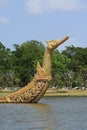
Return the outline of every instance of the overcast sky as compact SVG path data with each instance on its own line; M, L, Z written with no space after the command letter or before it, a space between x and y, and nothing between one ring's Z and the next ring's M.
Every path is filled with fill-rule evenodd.
M69 46L72 44L77 47L77 46L82 47L87 47L87 0L0 0L0 41L7 47L12 49L12 45L15 44L19 44L19 45L26 41L35 40L41 41L46 47L46 40L51 40L60 39L67 35L68 34L70 34L70 39L58 48L60 49L58 50L62 50L66 47L64 46Z

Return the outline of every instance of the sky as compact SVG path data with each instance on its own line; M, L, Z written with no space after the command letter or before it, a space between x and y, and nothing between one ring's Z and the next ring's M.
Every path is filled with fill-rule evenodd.
M73 45L76 47L87 47L87 0L0 0L0 41L8 48L13 49L13 44L17 44L20 45L24 42L32 40L36 40L42 42L46 47L46 40L57 40L61 39L67 35L70 35L70 39L60 46L59 49L60 51L64 50L66 46L70 46Z

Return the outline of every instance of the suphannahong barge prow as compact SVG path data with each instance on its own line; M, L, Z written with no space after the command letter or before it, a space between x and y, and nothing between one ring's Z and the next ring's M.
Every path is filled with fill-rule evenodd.
M52 51L57 48L57 47L63 43L68 39L69 39L69 36L67 36L61 40L57 40L45 41L47 42L47 46L44 53L43 63L42 68L38 62L37 65L37 72L35 76L31 82L26 85L26 86L19 90L15 92L13 92L10 94L4 97L0 97L0 103L36 103L43 97L47 90L48 89L51 78L51 59Z

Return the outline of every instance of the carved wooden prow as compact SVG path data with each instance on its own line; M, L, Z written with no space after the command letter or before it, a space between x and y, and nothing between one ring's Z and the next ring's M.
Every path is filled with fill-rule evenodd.
M44 54L43 63L43 64L42 68L38 62L37 67L37 72L35 76L31 82L21 89L8 95L4 97L0 97L0 103L35 103L37 102L43 97L47 90L48 89L51 78L51 59L52 51L58 47L60 45L66 41L69 37L70 36L67 36L61 40L55 40L47 41L47 47Z

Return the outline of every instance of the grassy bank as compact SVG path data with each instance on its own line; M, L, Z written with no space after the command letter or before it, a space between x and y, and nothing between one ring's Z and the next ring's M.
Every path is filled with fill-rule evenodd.
M46 94L44 95L47 96L87 96L87 90L47 90Z
M8 92L0 92L0 96L5 96L9 94Z
M48 89L45 95L45 96L49 97L50 96L87 96L87 90L58 90ZM0 92L0 96L5 96L9 94L9 92Z

